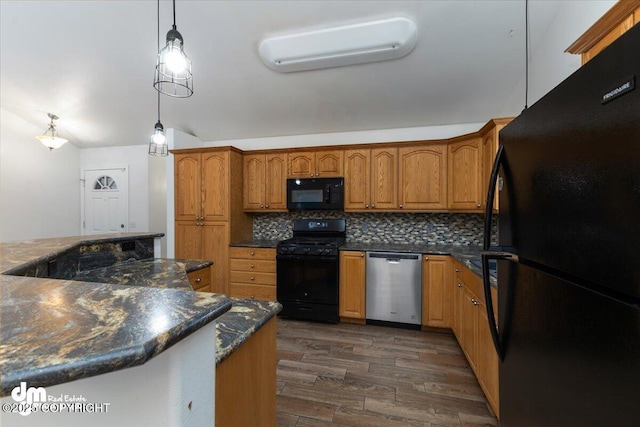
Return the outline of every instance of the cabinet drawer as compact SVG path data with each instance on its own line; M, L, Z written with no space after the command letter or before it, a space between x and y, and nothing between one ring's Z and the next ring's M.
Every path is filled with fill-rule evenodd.
M272 301L276 301L276 288L272 286L250 285L232 282L230 285L230 296L233 297L247 299L255 299Z
M276 286L276 275L273 273L247 272L248 271L231 271L230 277L230 281L232 282L250 284L257 284L271 286Z
M230 270L233 271L258 272L269 273L276 273L276 265L275 261L257 260L240 259L236 259L232 258L230 261Z
M210 267L209 267L198 270L187 274L191 285L194 291L203 292L210 292L211 272Z
M230 247L230 258L255 259L266 260L270 260L274 261L276 256L276 250L271 248L257 248L235 247Z

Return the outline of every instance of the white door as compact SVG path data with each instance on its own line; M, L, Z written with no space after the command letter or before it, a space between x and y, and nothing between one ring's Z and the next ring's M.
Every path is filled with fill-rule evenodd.
M129 228L128 169L124 168L84 170L84 191L83 234L98 234L122 232L127 232Z

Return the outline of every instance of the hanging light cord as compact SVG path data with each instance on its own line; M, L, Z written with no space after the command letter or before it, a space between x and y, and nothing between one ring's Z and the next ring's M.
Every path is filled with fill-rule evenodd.
M528 64L529 58L529 9L528 4L529 6L528 0L525 0L525 56L526 54L525 63L525 103L524 110L528 109L528 100L529 78L529 62Z
M159 12L160 4L160 0L157 0L157 51L159 55L160 49L160 16ZM160 122L160 91L157 91L158 100L158 104L157 108L158 112L158 122ZM175 19L175 10L174 12L174 21Z
M173 28L175 31L176 27L176 13L175 0L173 0Z

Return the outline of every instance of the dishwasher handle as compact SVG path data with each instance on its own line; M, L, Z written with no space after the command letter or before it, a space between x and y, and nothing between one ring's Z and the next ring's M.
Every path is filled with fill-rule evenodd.
M388 263L397 264L402 260L420 260L422 254L413 254L395 253L373 252L368 252L367 254L369 258L385 259Z

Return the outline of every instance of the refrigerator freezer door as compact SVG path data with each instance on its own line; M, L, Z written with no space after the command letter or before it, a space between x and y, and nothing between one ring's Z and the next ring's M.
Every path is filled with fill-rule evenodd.
M573 427L596 426L626 426L637 425L640 415L640 309L603 296L524 265L505 261L499 261L499 314L504 358L500 365L500 387L501 427L530 427L553 426Z
M640 25L637 25L530 108L500 132L500 141L504 148L504 158L500 175L504 180L504 187L500 194L499 238L501 246L512 248L522 259L526 259L584 281L636 298L640 298L640 257L638 253L640 230L640 54ZM624 93L608 102L602 100L610 93ZM616 92L619 88L634 86L633 90Z

